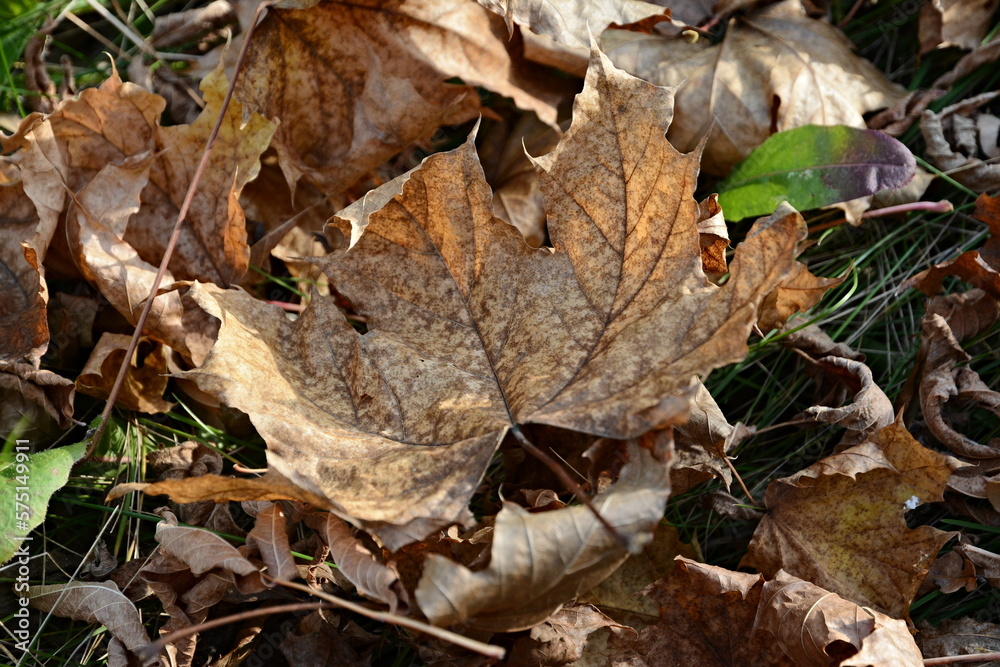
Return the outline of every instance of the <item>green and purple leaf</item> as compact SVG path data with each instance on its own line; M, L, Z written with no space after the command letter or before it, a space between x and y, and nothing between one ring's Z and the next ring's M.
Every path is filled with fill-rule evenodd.
M808 125L772 135L735 168L728 178L717 186L725 219L732 220L771 214L781 202L786 201L798 210L807 210L853 199L904 186L912 179L915 171L915 158L903 144L883 132L858 129L842 125L826 126Z

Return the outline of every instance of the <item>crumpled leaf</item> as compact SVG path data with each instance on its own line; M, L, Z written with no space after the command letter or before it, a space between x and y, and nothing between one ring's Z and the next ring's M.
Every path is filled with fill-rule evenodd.
M974 49L980 45L987 35L990 27L990 18L998 6L997 0L932 0L922 6L919 21L920 50L922 54L937 48L956 47L966 49Z
M840 277L828 278L817 276L810 272L806 266L800 262L796 262L790 275L766 296L760 307L757 324L763 333L780 328L795 314L807 311L819 303L828 290L844 282L849 274L850 268Z
M927 147L926 151L931 162L941 170L949 173L958 182L975 191L983 193L996 191L1000 186L1000 166L994 161L997 145L987 146L982 140L980 116L986 115L993 120L984 121L993 125L997 119L977 109L1000 96L1000 90L978 95L948 106L937 113L928 110L923 112L920 125Z
M169 412L174 405L163 398L169 378L167 374L166 349L161 343L152 343L152 349L141 350L141 341L126 374L116 403L127 409L148 413ZM80 392L106 400L109 396L132 336L105 332L101 337L77 379L77 388ZM146 347L150 348L150 342L146 340ZM137 362L141 353L141 365Z
M781 569L858 604L871 607L895 618L907 618L910 603L941 546L952 536L929 526L908 529L904 516L906 511L926 502L940 501L949 476L961 464L956 460L924 448L898 422L872 434L864 443L826 458L796 474L770 484L764 500L769 511L756 530L742 564L771 576Z
M272 9L257 28L238 82L237 97L247 105L281 121L274 143L285 175L292 189L304 174L325 192L342 192L363 175L414 142L428 139L439 126L460 123L475 117L480 103L472 85L481 85L511 98L522 108L535 111L543 121L554 123L562 85L527 73L516 65L517 56L501 20L473 2L443 4L427 0L366 0L360 3L326 2L304 9ZM463 86L443 83L454 76L471 85ZM297 76L297 72L310 72L310 77Z
M813 665L820 667L836 664L846 667L922 667L923 659L905 621L890 617L844 598L779 570L773 580L764 583L756 625L773 635L778 644L795 665Z
M58 616L107 627L110 633L132 652L149 643L149 638L144 628L135 605L121 593L113 582L85 582L75 581L62 584L31 586L28 595L31 606Z
M943 291L943 281L946 277L954 275L978 288L986 291L995 299L1000 299L1000 197L991 197L983 192L976 200L976 207L971 217L987 224L990 230L990 237L980 249L966 251L956 259L936 265L906 280L900 288L916 287L929 296L933 296Z
M47 370L40 370L29 364L0 362L0 427L0 435L6 437L24 418L32 425L38 426L37 422L50 418L63 430L73 424L75 385L72 381Z
M962 544L955 547L955 551L959 553L963 558L974 565L977 577L984 579L994 588L1000 588L1000 555L968 544Z
M22 182L0 183L0 328L5 334L0 342L0 360L8 362L25 362L37 367L48 345L49 333L46 317L46 290L41 263L43 259L28 243L39 230L39 219L32 201L25 195Z
M881 71L852 54L850 44L840 31L825 23L807 17L799 0L786 0L732 21L721 44L712 45L708 39L690 43L682 37L665 37L622 31L605 31L601 40L605 51L617 66L660 85L679 85L675 120L667 137L681 150L691 150L708 135L702 168L706 173L722 176L773 133L809 124L865 127L863 113L891 105L904 94L902 88L890 82Z
M986 444L979 443L961 434L948 423L943 412L948 402L954 399L964 399L1000 417L1000 393L991 390L967 364L971 357L961 346L961 342L987 330L1000 318L1000 306L995 299L980 290L975 289L963 294L955 294L931 299L923 319L923 338L921 351L923 366L919 387L921 409L928 428L948 449L961 456L974 459L988 459L1000 456L1000 444L994 440ZM985 498L985 488L972 495Z
M795 664L787 658L768 634L756 632L755 622L764 581L760 575L729 571L723 568L704 564L678 556L671 575L652 584L643 592L659 606L659 621L642 630L637 639L624 634L609 641L616 657L620 656L625 664L653 667L662 664L711 666L764 665L776 667L790 667Z
M584 92L577 98L574 124L555 150L537 161L554 249L530 249L515 229L492 216L492 199L470 140L460 149L426 158L422 166L342 211L336 224L355 244L316 261L367 322L368 334L357 335L329 299L315 298L297 321L243 293L198 285L191 293L222 325L213 353L201 368L183 374L222 402L245 411L268 443L269 464L295 483L329 499L327 506L375 531L389 549L423 537L441 525L469 519L466 504L499 441L514 423L547 424L612 438L630 438L685 415L693 377L743 357L758 300L787 274L804 226L800 215L788 209L758 222L735 253L728 281L721 288L708 281L702 269L694 190L699 156L678 154L662 136L670 120L672 93L617 71L603 55L596 51Z
M860 361L841 357L828 356L812 361L826 376L834 378L850 392L852 396L850 404L839 407L831 407L824 405L810 407L804 412L807 416L821 422L838 424L848 430L841 444L856 444L862 442L867 436L892 424L896 420L892 402L875 382L869 367Z
M357 587L359 593L365 596L389 605L391 613L405 614L408 609L408 595L394 566L382 563L356 539L345 522L332 513L306 515L305 523L318 532L323 542L330 550L330 557L338 567L339 572Z
M580 659L590 634L601 628L614 626L624 628L592 606L586 605L578 605L562 609L545 622L532 628L528 637L520 637L516 639L506 663L512 667L536 667L540 665L564 665Z
M773 134L752 150L748 157L737 165L726 179L718 185L720 202L727 219L734 220L769 214L784 200L799 210L813 209L872 195L884 190L901 188L912 180L916 167L915 159L907 147L883 132L840 125L804 125Z
M420 609L436 626L463 623L478 629L500 632L511 632L529 628L549 618L564 604L593 587L610 574L632 553L640 553L662 516L669 493L668 469L665 463L633 442L629 447L629 460L616 483L591 499L601 514L630 544L630 550L621 545L585 506L573 506L547 512L532 514L512 503L506 503L496 517L489 566L475 572L436 553L429 555L415 594Z

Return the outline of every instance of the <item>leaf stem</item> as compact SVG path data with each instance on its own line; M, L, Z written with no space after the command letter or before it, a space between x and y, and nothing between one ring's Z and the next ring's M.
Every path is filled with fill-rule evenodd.
M259 5L253 17L234 67L232 76L216 120L199 163L181 206L157 273L141 312L98 425L92 435L86 454L88 459L100 441L112 409L123 384L145 324L177 243L182 226L205 168L224 119L255 28L262 12L274 4L271 0L267 0Z

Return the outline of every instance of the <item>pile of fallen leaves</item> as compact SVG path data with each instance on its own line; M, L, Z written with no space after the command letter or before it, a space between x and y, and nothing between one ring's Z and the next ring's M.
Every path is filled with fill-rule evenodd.
M136 491L168 498L151 552L72 581L31 587L33 607L108 627L107 664L197 665L199 627L212 618L257 609L210 664L235 665L264 649L300 665L367 664L379 637L356 623L363 615L396 624L426 664L597 665L921 665L926 656L979 650L984 635L997 646L1000 626L972 621L915 632L908 610L922 586L947 592L1000 583L1000 558L957 534L907 523L906 512L956 493L1000 518L1000 443L971 440L953 406L1000 411L1000 397L971 369L963 343L990 331L1000 316L1000 202L983 194L973 215L993 234L985 246L915 276L906 284L928 294L921 353L910 393L893 405L859 354L799 317L846 277L817 278L797 258L811 244L802 215L784 203L748 228L727 224L715 196L697 201L700 172L721 178L775 132L816 124L866 128L865 120L897 136L918 119L948 169L961 160L969 188L996 191L1000 180L977 155L979 128L993 127L981 100L938 115L924 109L951 81L909 95L856 55L840 31L793 0L755 7L746 2L589 5L453 0L374 0L362 3L302 2L269 9L252 34L241 70L232 67L257 3L230 6L242 36L200 58L202 109L189 124L160 125L169 98L173 119L184 119L175 82L138 65L129 75L164 92L166 98L117 76L23 119L12 134L0 134L3 336L0 353L5 429L26 413L72 427L75 392L108 399L216 118L223 121L116 402L124 410L155 414L175 410L172 395L207 412L239 409L267 444L267 471L228 471L218 451L190 442L149 454L146 481L117 485L108 500ZM708 479L737 482L728 453L754 429L729 423L702 381L715 369L744 359L749 338L770 332L799 353L827 396L799 419L843 427L837 452L769 485L761 514L729 497L720 511L759 521L739 572L703 564L662 520L668 499ZM444 127L464 124L468 139L400 174L404 156ZM300 301L264 295L262 272L280 270L313 285ZM154 595L162 607L167 645L153 649L135 603ZM73 380L41 367L53 342L65 354L89 350L86 364ZM958 67L976 68L1000 53L997 41L972 52ZM839 204L853 223L872 205L870 197ZM934 438L921 444L907 430L916 419ZM513 101L484 107L482 89ZM936 29L959 34L945 10Z

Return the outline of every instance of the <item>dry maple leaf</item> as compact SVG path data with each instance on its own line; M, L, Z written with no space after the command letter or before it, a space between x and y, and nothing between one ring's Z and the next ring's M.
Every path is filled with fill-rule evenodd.
M440 525L468 519L466 504L502 436L517 423L549 424L612 438L629 438L685 414L693 377L742 358L758 302L791 268L793 252L804 231L801 217L791 210L758 222L735 254L729 279L722 288L708 281L701 267L697 204L692 197L697 178L698 154L680 154L663 138L672 116L672 91L648 84L613 67L604 55L595 51L584 91L576 100L574 124L554 151L537 161L554 248L531 249L514 228L492 216L492 197L470 139L459 149L427 158L422 166L366 196L340 214L339 226L353 235L354 249L332 253L316 262L367 319L369 332L359 336L329 299L316 299L297 321L244 293L199 285L191 292L204 309L222 322L218 342L203 367L183 375L223 402L246 412L268 443L270 464L305 489L329 498L328 506L374 530L392 548L423 537Z
M894 618L907 619L909 606L923 578L941 547L952 535L926 525L913 530L907 528L904 513L924 503L940 501L951 472L961 464L956 460L924 448L898 422L875 433L859 445L829 457L792 476L772 483L766 491L765 502L768 512L756 530L742 564L771 576L781 569L861 605L870 606Z
M903 95L903 88L891 83L879 69L851 54L850 43L837 28L807 17L799 0L787 0L731 21L722 43L715 45L704 39L692 44L682 37L667 37L623 31L606 31L600 41L616 65L660 85L680 85L675 120L667 137L681 150L690 150L709 135L702 167L707 174L722 175L774 132L812 124L828 125L841 124L864 128L863 113L891 105Z
M22 182L0 183L0 327L5 333L0 343L0 360L7 362L27 362L37 367L48 345L49 333L46 317L46 291L40 262L45 258L29 243L39 230L39 219L32 201L25 195Z
M237 87L237 98L282 122L273 143L292 191L303 174L328 193L340 193L372 169L416 141L428 139L439 126L464 122L476 116L480 102L472 86L444 83L447 78L458 77L469 84L480 85L512 98L519 107L535 111L544 122L555 123L556 106L566 89L565 83L518 66L515 45L508 49L508 36L501 20L473 2L421 0L365 0L361 2L307 2L308 9L272 9L257 28Z

